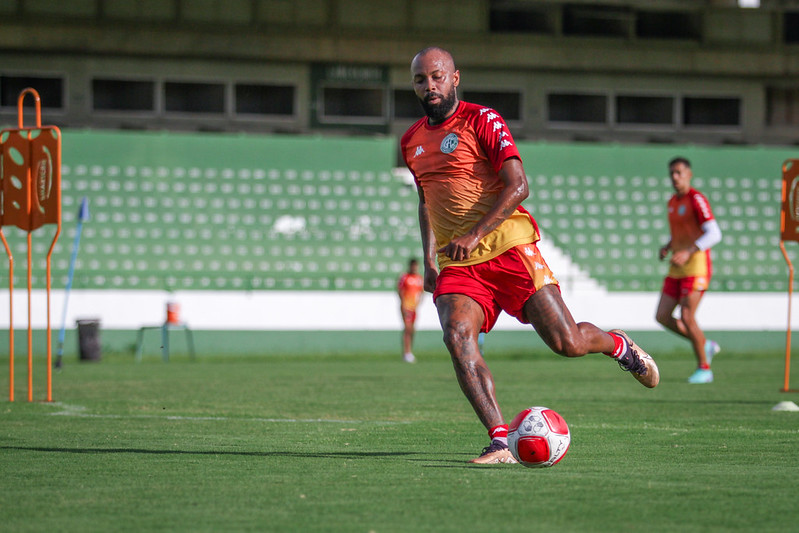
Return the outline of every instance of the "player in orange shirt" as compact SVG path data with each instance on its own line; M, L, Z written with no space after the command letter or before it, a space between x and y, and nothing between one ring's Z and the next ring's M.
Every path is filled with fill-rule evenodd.
M412 352L413 339L415 331L415 324L417 313L417 309L423 289L423 282L422 277L418 272L418 261L415 259L410 259L408 267L408 271L402 274L398 280L397 289L400 300L400 309L403 322L403 358L405 362L413 363L417 360Z
M671 251L670 269L664 283L656 314L657 321L668 329L691 341L697 362L697 369L687 380L695 384L713 382L713 375L710 364L714 355L721 350L717 343L706 338L696 319L696 311L712 277L712 266L710 248L721 241L722 235L707 198L691 186L692 172L690 163L686 158L678 157L669 162L669 171L675 193L668 202L668 217L671 235L670 241L660 249L659 257L663 261ZM681 318L675 318L672 314L679 304Z
M401 138L401 153L417 184L419 197L419 219L422 236L425 290L432 293L459 384L488 433L492 441L472 463L515 462L507 447L508 428L496 399L493 378L478 348L478 333L491 331L502 309L524 323L530 323L553 351L566 357L579 357L591 353L606 353L648 388L658 385L659 372L653 359L620 330L606 332L587 322L576 323L562 299L558 283L538 250L539 231L533 218L520 204L530 193L521 158L503 118L492 109L458 100L457 90L461 78L450 53L436 46L419 51L411 63L412 85L426 115L412 126Z

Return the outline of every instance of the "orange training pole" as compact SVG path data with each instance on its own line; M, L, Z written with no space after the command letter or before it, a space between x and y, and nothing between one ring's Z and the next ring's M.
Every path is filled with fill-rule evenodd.
M47 401L52 403L52 339L51 316L51 271L52 255L61 231L61 223L60 174L61 163L60 144L60 132L58 132L59 149L55 149L53 167L59 170L55 172L56 190L56 197L57 225L55 233L46 257L46 285L47 307L47 360L46 383Z
M2 225L0 225L0 238L2 241L9 258L9 401L14 402L14 339L13 316L13 255L6 239L2 231Z
M789 384L790 378L791 331L791 313L792 293L794 274L794 269L791 261L787 254L784 244L784 241L780 241L780 247L783 255L789 268L788 305L788 317L786 339L785 364L784 375L784 386L782 390L784 392L789 392L790 390Z
M28 347L27 361L28 369L28 401L33 402L33 346L32 323L32 270L33 266L32 257L32 229L29 226L27 236L27 283L28 305L28 329L27 333ZM26 88L20 94L18 98L18 129L24 130L24 115L23 107L25 96L30 93L33 96L35 104L35 109L36 127L41 129L41 102L37 91L31 88ZM29 198L27 203L32 212L34 193L35 187L31 186L28 189ZM31 162L29 162L26 169L26 182L30 184L33 177L31 170ZM26 135L29 142L32 139L29 130Z
M780 248L789 269L788 300L788 320L786 334L785 371L783 392L792 392L789 387L790 375L791 343L791 310L794 274L794 269L784 245L784 241L799 241L799 159L790 159L783 162L782 171L781 212L780 227L781 236Z
M28 328L27 332L28 350L27 358L28 378L28 386L27 390L29 403L33 401L33 347L32 324L32 233L28 231L27 238L27 283L28 305Z
M33 400L32 272L33 268L32 245L32 232L45 224L55 223L57 227L46 258L47 336L47 401L52 401L51 276L52 254L61 230L61 193L60 189L61 151L61 134L57 126L41 126L41 101L36 89L26 88L18 96L18 129L7 129L0 131L0 184L2 188L0 216L0 235L9 258L9 292L10 304L9 341L10 401L14 401L13 274L13 255L2 230L3 225L14 225L27 232L28 346L28 402ZM35 128L24 128L23 101L28 94L34 96L36 123Z

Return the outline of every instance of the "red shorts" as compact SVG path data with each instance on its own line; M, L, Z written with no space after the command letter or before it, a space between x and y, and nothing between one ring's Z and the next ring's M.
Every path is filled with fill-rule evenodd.
M693 276L689 277L681 278L666 277L663 284L662 293L677 300L687 296L694 291L704 292L708 287L710 278L703 276Z
M558 286L558 282L544 260L535 244L531 243L517 246L486 262L468 266L449 266L444 268L438 276L433 297L435 301L441 294L463 294L474 300L481 306L485 317L481 328L481 332L488 332L493 328L502 310L515 317L522 323L530 322L524 317L524 305L533 293L545 285L552 284Z

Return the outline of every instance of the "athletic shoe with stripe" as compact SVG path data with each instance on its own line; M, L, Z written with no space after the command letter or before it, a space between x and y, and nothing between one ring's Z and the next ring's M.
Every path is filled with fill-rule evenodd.
M648 353L642 350L623 330L615 329L610 331L624 338L628 346L629 361L624 365L620 360L619 364L622 370L630 372L637 381L649 388L654 388L659 382L659 370L654 360Z
M493 439L491 443L488 447L484 448L480 456L469 461L470 463L479 464L494 464L503 463L512 464L517 462L509 450L507 445L501 443Z
M714 378L712 370L708 369L697 369L688 379L688 383L695 384L704 384L713 382Z

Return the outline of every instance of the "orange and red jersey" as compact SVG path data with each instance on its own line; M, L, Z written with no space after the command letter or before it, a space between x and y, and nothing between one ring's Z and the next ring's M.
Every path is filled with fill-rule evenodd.
M415 311L418 305L423 289L423 279L421 275L417 273L406 272L399 277L397 289L400 299L401 310Z
M461 101L455 113L440 125L430 126L426 117L416 122L403 136L400 143L403 157L417 184L422 189L437 247L443 247L455 237L466 234L492 207L504 185L498 174L505 160L512 158L521 158L506 124L500 115L490 108ZM437 254L440 268L452 265L471 265L484 262L501 254L515 246L538 241L539 235L535 222L528 212L520 206L496 229L481 240L468 259L456 262L443 254Z
M671 250L678 250L690 247L703 233L701 225L714 218L710 205L706 197L692 187L684 196L673 195L668 202L668 218L671 234ZM695 252L686 264L680 267L671 264L668 275L674 278L697 277L710 277L712 273L710 249Z

